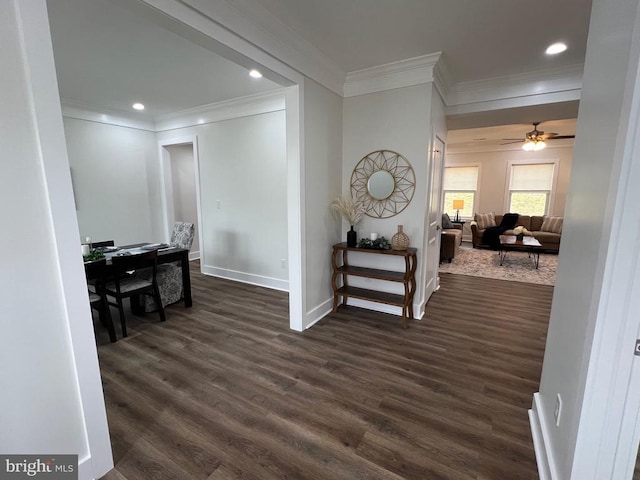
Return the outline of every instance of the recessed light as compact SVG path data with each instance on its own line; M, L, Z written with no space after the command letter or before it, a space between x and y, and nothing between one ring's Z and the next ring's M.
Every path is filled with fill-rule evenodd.
M143 104L139 103L134 103L132 106L133 109L138 110L144 110L145 108L145 106Z
M562 43L563 42L559 42L551 45L546 49L545 53L549 55L552 55L560 53L565 51L567 48L566 44Z
M261 78L262 76L261 72L255 69L252 69L249 73L249 75L253 78Z

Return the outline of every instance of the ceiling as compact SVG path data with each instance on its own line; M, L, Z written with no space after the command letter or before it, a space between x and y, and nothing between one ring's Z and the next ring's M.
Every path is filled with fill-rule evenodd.
M143 117L151 117L275 89L281 87L265 78L257 79L250 78L246 69L166 29L142 14L143 10L131 9L109 0L48 0L48 7L57 75L61 97L67 102L91 108L125 112ZM130 106L136 102L142 102L146 107L144 113L135 113Z
M534 3L522 0L451 0L233 0L228 3L239 11L252 11L254 19L267 18L279 25L283 33L300 37L314 46L345 73L364 68L440 51L453 83L474 81L535 71L573 66L584 62L591 0L538 0ZM150 117L275 89L280 85L265 78L256 80L249 77L246 69L160 25L136 0L49 0L48 4L57 73L61 97L67 102L91 108L132 113L131 103L142 102L148 108L140 115ZM519 122L519 128L533 121L566 118L567 114L544 109L496 112L491 117L450 119L449 129ZM544 50L550 43L561 40L568 44L568 51L554 57L545 56Z
M592 0L508 0L244 0L244 3L262 6L321 51L347 72L432 53L443 52L446 64L455 83L484 79L572 64L578 64L584 61ZM543 53L547 46L558 41L564 41L569 47L565 53L556 57L548 57Z

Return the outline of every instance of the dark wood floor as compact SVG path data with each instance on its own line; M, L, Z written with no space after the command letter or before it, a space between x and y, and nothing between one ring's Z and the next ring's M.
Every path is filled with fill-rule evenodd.
M400 318L351 307L329 316L303 334L288 329L287 294L193 274L194 307L186 310L180 304L167 308L167 322L160 324L155 313L131 322L129 338L110 344L104 331L98 330L99 353L115 466L105 479L320 479L425 479L530 480L538 479L527 414L539 382L553 287L443 274L441 289L431 297L425 320L410 322L410 329L402 331Z

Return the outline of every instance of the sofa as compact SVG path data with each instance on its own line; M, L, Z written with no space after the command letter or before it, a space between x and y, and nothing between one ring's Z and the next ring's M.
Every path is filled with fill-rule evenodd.
M540 216L531 216L519 215L517 222L517 226L524 226L534 238L535 238L541 243L543 250L551 252L558 252L560 246L563 217ZM472 244L474 248L485 246L482 242L483 235L485 230L488 226L499 226L504 215L494 215L493 225L491 225L491 214L476 214L470 225L472 234ZM514 235L513 230L508 230L503 233L509 235Z
M443 228L441 232L440 258L440 262L446 261L450 263L458 252L462 241L463 225L454 223L451 228Z

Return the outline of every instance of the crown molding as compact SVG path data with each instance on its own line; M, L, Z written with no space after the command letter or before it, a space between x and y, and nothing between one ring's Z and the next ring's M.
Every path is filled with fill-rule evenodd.
M454 155L485 153L494 153L510 151L515 151L525 153L520 146L523 144L514 143L507 145L498 145L494 144L484 145L478 144L457 146L454 144L447 144L447 154ZM554 150L567 149L573 149L574 145L574 141L571 139L564 139L551 142L546 142L546 149L536 152L531 153L539 156L546 152L553 152Z
M279 89L272 92L252 95L244 97L191 108L156 117L155 131L159 132L200 125L236 118L285 110L285 89Z
M492 102L511 100L514 105L521 101L526 106L528 97L555 96L557 101L566 101L579 99L582 86L583 63L570 66L524 73L470 82L461 82L450 87L446 97L448 109L447 114L477 112L477 105L482 105L483 110Z
M415 57L351 72L347 74L344 86L344 97L350 97L427 83L434 82L434 70L442 52Z
M98 108L87 104L62 98L61 103L62 113L63 117L72 118L93 122L147 131L151 132L155 132L155 122L151 119L133 115L128 112Z

